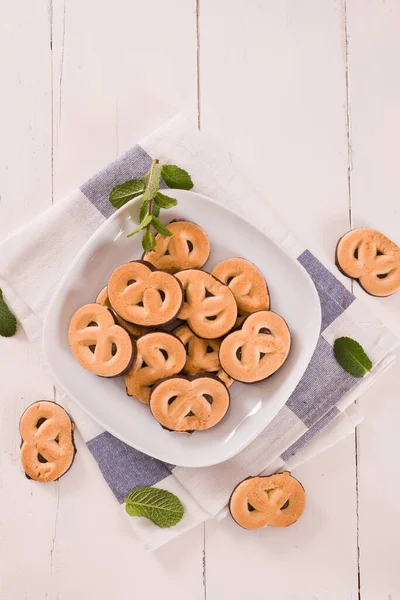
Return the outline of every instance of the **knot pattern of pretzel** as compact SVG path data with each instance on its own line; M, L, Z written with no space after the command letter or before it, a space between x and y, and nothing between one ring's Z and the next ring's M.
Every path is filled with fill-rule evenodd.
M219 349L222 341L218 339L212 340L207 340L196 336L187 325L182 325L174 330L174 334L183 342L186 353L186 361L182 371L186 374L191 376L203 373L213 373L228 387L234 382L225 372L221 367L219 360Z
M137 342L137 356L135 364L125 377L126 388L128 395L133 396L145 404L149 404L150 394L151 387L158 381L165 378L179 373L185 365L186 355L185 349L183 344L176 336L166 332L151 332L141 337Z
M304 489L298 480L292 477L288 471L283 473L267 476L251 477L241 482L234 490L230 498L229 507L233 519L242 527L248 529L258 529L270 525L277 527L285 527L293 524L299 519L305 509L306 497Z
M174 273L184 269L193 268L200 268L204 265L208 258L210 253L210 246L208 238L203 229L197 225L193 223L185 221L177 221L169 224L167 228L172 234L172 236L166 237L159 234L156 235L156 247L154 251L144 254L145 260L149 262L159 269Z
M260 381L268 377L281 367L288 355L290 347L290 332L283 318L271 311L259 311L247 317L240 329L229 334L221 343L219 358L222 368L234 379L246 383L250 383Z
M20 433L22 438L21 451L21 461L27 477L40 482L49 482L57 480L69 469L73 461L75 453L75 447L73 441L73 424L69 416L62 407L53 402L45 401L40 401L29 406L23 414L20 421Z
M130 335L136 339L148 332L148 328L133 324L128 322L115 313L114 312L117 323L127 331ZM107 286L105 286L98 295L96 299L96 303L111 309L111 305L108 297L108 293Z
M178 376L163 380L153 387L150 397L150 408L154 417L163 427L174 431L187 432L198 430L206 430L216 425L225 415L229 407L230 397L227 387L216 377L205 375L190 377Z
M112 307L119 316L128 321L137 325L149 327L165 324L176 317L182 306L183 296L180 284L173 275L157 270L151 265L142 261L133 261L122 265L113 271L108 284L108 295Z
M105 377L114 377L122 374L132 366L135 356L135 346L129 334L120 326L115 323L114 316L111 310L99 304L89 304L80 308L72 317L69 328L69 342L72 353L81 366L94 374Z
M178 318L185 320L196 335L206 339L215 339L221 337L230 331L235 323L237 315L237 307L235 299L231 290L211 275L201 270L190 269L176 274L184 289L184 302Z
M360 228L346 233L338 242L336 253L336 264L345 275L358 280L365 291L374 296L389 296L400 289L400 248L395 243L379 232L372 229Z
M270 305L269 295L267 285L259 269L252 263L242 258L229 258L215 265L211 273L213 275L223 283L229 286L233 293L237 304L239 314L244 316L260 310L268 310Z

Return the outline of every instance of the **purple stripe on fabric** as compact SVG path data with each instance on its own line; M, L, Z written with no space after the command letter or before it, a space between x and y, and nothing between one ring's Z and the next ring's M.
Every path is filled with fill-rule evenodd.
M357 384L358 379L343 370L334 357L332 346L320 335L316 349L302 378L287 402L287 406L310 428L337 404L340 399Z
M318 421L302 436L289 448L281 455L281 458L285 463L302 449L308 445L316 435L320 433L328 424L340 414L340 411L335 406Z
M298 260L310 275L318 292L321 305L322 316L321 331L323 331L347 309L351 305L355 298L332 273L325 268L307 249L298 258Z
M107 483L120 503L122 503L127 494L132 488L140 486L151 486L170 475L173 465L169 465L140 452L114 437L109 432L104 432L88 442L87 445L97 462Z
M109 201L109 196L113 187L130 179L142 178L148 171L152 163L152 159L140 146L136 145L101 171L97 173L82 186L81 190L94 206L107 218L116 210Z

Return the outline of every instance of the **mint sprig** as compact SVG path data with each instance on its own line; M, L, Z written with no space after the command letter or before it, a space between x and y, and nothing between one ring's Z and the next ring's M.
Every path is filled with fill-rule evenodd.
M150 170L146 173L142 179L133 179L114 187L110 194L109 200L114 207L118 209L135 197L142 195L142 199L139 214L139 226L126 237L130 237L145 229L142 241L143 250L147 253L153 251L156 246L156 239L151 227L162 236L172 235L159 219L161 209L168 209L177 205L177 200L159 192L161 177L170 188L189 190L193 185L190 175L183 169L174 165L160 165L156 158L152 163Z
M0 288L0 335L4 337L12 337L16 333L17 325L17 321L15 316L10 310L7 305L3 297L2 291Z
M365 352L361 345L356 341L348 337L341 337L335 340L333 348L335 358L345 371L355 377L362 377L373 368L372 362Z
M161 528L168 528L174 526L182 519L184 512L182 504L178 497L166 490L147 486L132 489L128 494L124 501L126 505L126 512L131 516L145 517L149 519L156 525Z

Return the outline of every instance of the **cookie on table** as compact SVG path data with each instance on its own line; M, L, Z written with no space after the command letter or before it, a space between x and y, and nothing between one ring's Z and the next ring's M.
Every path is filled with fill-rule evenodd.
M246 316L254 312L262 310L269 310L270 306L270 300L268 288L265 280L259 269L251 262L242 258L236 257L224 260L219 263L212 269L211 274L213 275L232 290L237 304L239 315Z
M288 327L283 318L271 311L259 311L247 317L243 323L241 329L234 331L225 337L221 344L219 354L220 364L227 374L235 380L247 383L257 382L267 378L280 368L287 358L290 349L291 339Z
M165 428L173 431L188 432L206 430L214 426L221 421L229 408L230 396L228 389L218 378L210 375L201 375L190 377L180 375L163 380L153 387L150 396L150 409L155 419Z
M174 320L180 311L183 301L183 294L180 282L173 275L155 269L152 264L139 260L126 263L114 270L108 282L108 294L110 303L114 311L122 318L131 323L146 327L152 327L162 325Z
M228 387L234 382L225 372L221 367L219 360L219 350L221 343L220 339L207 340L196 336L186 324L184 324L175 329L173 333L184 343L186 354L186 361L182 372L191 376L203 373L212 373L218 377Z
M348 232L339 240L336 250L336 263L339 269L346 275L357 280L366 292L372 295L382 297L391 295L400 289L400 247L378 231L366 228L360 228Z
M185 364L186 358L185 348L181 340L173 334L165 332L159 331L148 333L139 338L137 342L137 356L135 364L132 368L125 376L126 390L128 395L133 396L145 404L149 404L150 394L151 387L158 381L167 377L180 373Z
M222 283L212 275L204 271L195 269L189 269L178 273L176 277L181 283L184 293L184 300L182 308L178 316L181 320L186 320L189 327L197 336L207 339L215 339L226 335L234 326L237 316L237 305L233 294L229 287Z
M69 345L74 356L81 366L91 373L104 377L113 377L121 375L131 368L135 359L136 351L134 342L128 332L116 323L114 314L111 310L99 304L94 303L85 305L74 314L69 324Z
M57 480L68 471L73 462L76 451L73 439L73 423L67 412L56 403L48 401L39 401L28 407L23 414L20 421L21 447L21 460L26 476L30 479L41 482L51 482Z
M168 224L167 229L173 234L170 236L156 235L156 246L154 251L144 254L143 258L152 264L158 269L173 273L177 272L184 269L195 268L201 268L207 260L210 254L210 245L207 235L201 227L191 222L178 220Z
M276 527L287 527L296 522L304 512L306 501L305 491L300 482L291 476L290 472L286 472L269 476L250 477L239 483L232 493L229 503L229 508L232 518L242 527L246 529L259 529L269 525Z
M148 328L133 324L126 321L119 316L115 312L115 317L118 324L122 327L132 336L136 339L148 332ZM108 295L108 290L106 285L100 292L97 297L95 302L104 306L111 309L111 306Z

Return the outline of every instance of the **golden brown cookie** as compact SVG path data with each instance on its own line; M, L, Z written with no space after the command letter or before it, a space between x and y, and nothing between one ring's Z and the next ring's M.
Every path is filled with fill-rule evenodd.
M154 251L144 254L143 258L152 264L157 268L168 272L175 273L183 269L198 268L202 267L208 259L210 252L210 246L208 238L206 234L202 228L195 224L187 221L175 221L168 224L167 229L173 234L168 237L156 234L156 247Z
M79 309L72 317L69 328L69 345L74 356L81 366L94 374L104 377L113 377L124 374L132 365L136 355L134 342L130 336L122 327L115 323L114 315L111 310L99 304L87 304Z
M21 460L26 476L30 479L42 482L49 482L57 480L71 467L76 451L73 440L73 421L62 407L53 402L47 401L39 401L28 407L23 414L20 421L20 433L22 438L21 447Z
M116 312L115 317L118 324L126 330L130 335L136 339L148 332L148 328L130 323L121 318ZM111 308L111 305L108 297L108 293L107 286L105 286L98 295L96 299L96 303Z
M223 336L231 330L235 323L237 316L237 306L232 291L213 276L201 270L191 269L176 273L176 278L181 282L184 292L184 302L178 318L185 320L195 334L206 339L215 339Z
M173 320L178 314L181 308L183 300L183 295L180 283L173 275L156 270L152 265L143 261L133 261L122 265L113 272L108 283L108 295L112 307L118 315L127 321L142 326L149 327L161 325Z
M175 431L185 432L199 430L206 430L216 425L225 415L229 407L230 397L227 387L216 377L209 375L200 375L192 378L181 376L168 378L155 385L152 389L150 397L150 408L153 415L160 424L165 428Z
M197 337L185 323L174 330L174 334L183 342L186 352L186 361L183 370L184 373L191 376L203 373L212 373L222 380L224 384L228 387L234 382L222 369L219 360L219 350L221 343L221 339L209 340Z
M237 303L238 311L241 315L245 316L257 311L270 309L270 302L268 288L263 276L257 267L252 263L242 258L229 258L219 263L212 269L211 274L213 275L232 290Z
M290 332L284 319L272 311L259 311L247 317L240 329L231 333L222 341L219 356L222 368L234 379L246 383L250 383L260 381L268 377L281 367L288 355L290 348Z
M125 376L127 394L133 396L144 403L149 404L150 392L152 386L157 382L167 377L180 373L185 364L186 358L186 354L184 346L180 339L173 334L159 331L147 333L137 341L137 358L134 366Z
M382 297L391 295L400 289L400 247L381 233L372 229L360 228L348 232L339 240L336 251L336 263L338 267L345 275L358 280L365 291L372 295Z
M290 472L286 472L269 476L250 477L239 483L232 493L229 504L229 509L234 520L242 527L248 529L258 529L270 525L276 527L286 527L296 522L301 516L305 510L306 497L304 489L298 480L291 476Z

